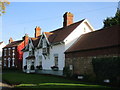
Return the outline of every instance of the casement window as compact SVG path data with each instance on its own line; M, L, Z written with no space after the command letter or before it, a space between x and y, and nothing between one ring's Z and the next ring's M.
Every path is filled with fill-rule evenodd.
M46 48L47 46L46 40L45 39L41 40L43 41L42 45L43 43L43 48Z
M12 58L12 66L15 66L14 61L15 63L15 58Z
M4 66L6 66L6 58L4 58Z
M86 32L86 28L84 28L84 32Z
M10 57L10 54L11 48L8 48L8 54Z
M4 50L4 56L6 56L6 47Z
M29 51L29 56L33 56L34 54L34 50L30 50L32 51Z
M15 48L16 47L12 47L13 51Z
M58 54L54 54L54 62L56 67L58 67Z
M10 66L11 58L8 58L8 66L10 69Z
M42 56L39 56L39 65L42 65Z

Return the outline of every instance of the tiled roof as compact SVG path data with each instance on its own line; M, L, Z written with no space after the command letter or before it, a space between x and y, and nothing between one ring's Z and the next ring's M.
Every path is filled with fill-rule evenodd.
M61 28L58 29L50 32L51 33L46 33L48 34L50 34L46 36L49 36L48 39L50 43L54 43L62 41L73 31L76 27L82 23L85 19L84 19L80 21L72 24L68 26Z
M0 44L4 43L2 42L4 41L0 42Z
M14 41L6 45L4 48L9 47L13 47L18 46L21 42L22 44L23 40L18 40L20 41Z
M113 26L108 28L105 28L100 30L96 30L96 31L85 34L84 34L81 36L79 38L73 45L73 46L70 47L66 52L66 53L69 52L84 51L84 50L97 49L104 47L114 46L116 45L120 45L120 26L118 25Z
M40 36L36 38L31 38L32 42L34 46L34 47L38 47L37 46L39 42L39 40L41 36Z
M62 41L73 31L76 27L82 23L85 19L84 19L80 21L72 24L68 26L61 28L58 29L50 32L44 32L44 34L45 34L47 38L50 43L54 43ZM37 47L37 45L39 42L39 40L41 36L40 36L36 38L31 38L34 46Z

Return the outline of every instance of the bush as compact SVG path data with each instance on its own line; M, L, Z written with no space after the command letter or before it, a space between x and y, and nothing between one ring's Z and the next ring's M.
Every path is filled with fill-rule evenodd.
M72 77L72 72L67 65L66 67L64 67L63 71L63 75L67 77Z
M120 57L107 57L105 58L93 58L92 62L94 71L98 80L101 81L103 81L104 79L108 79L112 82L110 83L115 83L120 81L117 81L117 77L120 77Z
M27 69L27 65L25 65L24 67L25 71Z
M40 66L36 66L37 69L42 70L42 65L38 65Z
M55 71L58 71L59 68L56 66L52 66L51 69Z

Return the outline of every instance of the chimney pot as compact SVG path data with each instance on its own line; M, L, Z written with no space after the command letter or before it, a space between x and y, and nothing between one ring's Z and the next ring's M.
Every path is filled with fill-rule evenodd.
M41 35L41 28L37 26L36 25L35 32L35 38L36 38Z
M63 27L67 26L71 24L73 24L73 14L70 12L66 12L63 16L64 20L63 25Z
M13 42L12 36L11 38L10 36L9 43Z

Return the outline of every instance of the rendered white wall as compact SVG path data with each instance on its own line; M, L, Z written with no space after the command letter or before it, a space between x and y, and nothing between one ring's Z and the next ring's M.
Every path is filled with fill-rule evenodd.
M45 58L42 54L42 49L38 49L35 53L35 56L39 57L37 56L42 56L42 63L43 69L47 70L51 70L51 66L54 66L54 54L58 54L58 64L59 70L63 70L63 68L65 64L65 55L64 54L65 48L64 44L60 44L62 45L56 45L51 47L53 48L50 48L50 52L48 56L47 56L45 60ZM39 62L38 63L38 59L37 57L35 62L36 66L37 66Z
M91 27L90 29L89 26L85 23L84 22L82 23L69 35L68 36L64 41L65 43L65 50L67 50L71 45L72 47L72 45L81 35L92 31ZM86 31L84 33L84 28Z
M24 52L23 55L23 69L26 64L26 56L27 58L29 54L28 50L27 52Z
M4 43L0 44L0 57L2 57L2 48L5 47L5 43L3 42Z

